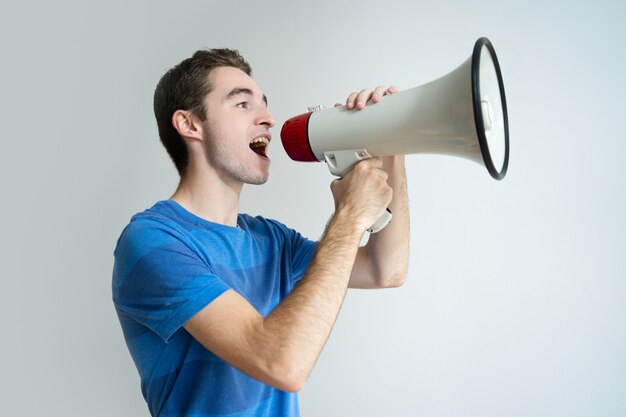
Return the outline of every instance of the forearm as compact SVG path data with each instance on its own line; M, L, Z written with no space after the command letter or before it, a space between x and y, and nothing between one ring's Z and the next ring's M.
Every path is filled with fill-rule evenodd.
M284 372L290 373L288 378L297 386L304 383L315 363L333 327L343 302L362 233L349 218L349 213L336 213L328 226L325 234L319 244L310 266L301 281L290 295L264 319L263 327L268 343L271 339L273 351L280 363L284 365Z
M375 279L378 287L393 287L401 285L405 281L408 268L410 224L405 163L404 156L395 156L383 159L385 170L389 173L388 182L394 191L392 201L389 207L393 215L392 221L380 232L370 235L369 241L363 249L363 254L370 269L370 273Z

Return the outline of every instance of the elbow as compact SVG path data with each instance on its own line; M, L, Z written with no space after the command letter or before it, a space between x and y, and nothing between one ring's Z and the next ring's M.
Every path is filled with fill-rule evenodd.
M275 387L278 389L287 392L293 393L297 393L301 391L304 387L305 381L303 380L295 380L291 381L286 381L278 386Z
M407 273L405 272L402 272L394 274L388 279L383 282L383 288L398 288L402 286L406 283L407 277Z
M406 283L408 275L407 267L404 267L394 271L378 271L377 275L378 279L376 280L377 284L377 288L385 289L388 288L398 288L402 286Z
M274 369L263 372L250 372L248 375L261 382L282 391L293 393L300 392L304 387L307 378L286 372L282 372L277 369Z
M377 264L372 262L369 272L375 289L376 288L382 289L391 288L398 288L402 286L406 283L408 276L408 262L406 261L396 261L389 263Z
M283 334L277 333L278 338L273 337L269 338L263 337L251 345L257 354L254 367L249 375L258 380L268 385L285 392L296 393L303 389L314 364L316 360L307 360L308 355L304 354L301 349L297 349L289 342L289 338ZM275 334L271 330L269 334Z
M301 370L294 366L276 366L271 373L273 374L269 383L271 385L278 389L286 392L295 393L299 392L303 389L307 379L308 379L308 373Z
M264 383L282 391L294 393L301 391L304 387L309 375L311 369L303 362L303 358L295 352L286 352L274 345L274 348L269 356L264 360L257 364L256 378Z

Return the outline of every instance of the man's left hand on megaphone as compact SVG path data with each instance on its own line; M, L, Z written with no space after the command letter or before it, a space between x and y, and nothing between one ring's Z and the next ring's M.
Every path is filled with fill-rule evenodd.
M354 109L357 110L363 110L370 100L373 103L378 103L384 96L394 94L401 90L395 85L389 87L379 86L373 90L369 89L364 89L359 92L354 92L349 95L345 103L346 108L350 110ZM398 157L391 156L389 157L383 157L382 159L385 165L392 164L394 159ZM339 107L344 104L337 102L334 107ZM404 156L398 156L403 160Z
M359 92L353 92L348 97L345 104L348 110L355 109L359 110L364 109L369 100L373 103L379 102L383 96L395 93L399 91L399 88L395 86L386 87L382 86L377 86L374 90L368 89L364 89ZM342 105L342 103L336 103L335 106L337 107Z

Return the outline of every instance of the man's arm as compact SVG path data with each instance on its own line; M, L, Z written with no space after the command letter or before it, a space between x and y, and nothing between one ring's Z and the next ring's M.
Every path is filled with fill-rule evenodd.
M387 183L388 176L379 157L359 163L344 179L334 181L331 187L335 201L336 210L318 247L307 271L292 293L287 297L264 319L242 296L231 290L224 293L198 313L185 324L185 329L209 350L227 362L254 378L285 391L297 391L302 388L320 353L332 329L343 301L357 254L360 240L365 230L379 218L391 201L393 192Z
M401 286L405 282L408 271L410 223L409 216L407 186L404 155L383 158L384 168L389 175L388 182L394 191L393 198L389 208L393 215L392 221L381 231L370 235L367 244L359 249L349 284L349 288L385 288ZM347 108L361 110L366 106L368 102L377 103L386 95L393 94L400 90L395 86L387 88L380 86L373 90L366 89L351 94L347 99L345 104Z
M388 182L394 191L393 198L389 208L393 216L391 222L379 232L370 235L366 245L359 248L356 260L349 284L349 288L359 288L366 289L399 287L405 283L408 271L409 247L410 221L404 156L394 156L383 159L385 168L389 175Z

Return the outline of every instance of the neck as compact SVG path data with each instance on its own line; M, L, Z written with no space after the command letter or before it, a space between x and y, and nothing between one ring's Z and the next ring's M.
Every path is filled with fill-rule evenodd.
M237 216L239 212L239 203L240 195L243 185L242 183L227 183L221 180L218 174L207 165L192 164L190 160L190 164L177 189L171 198L191 213L208 221L235 227L237 223Z

